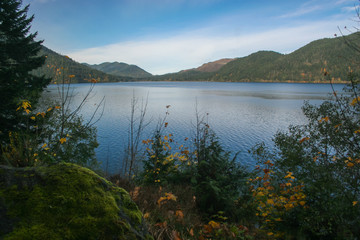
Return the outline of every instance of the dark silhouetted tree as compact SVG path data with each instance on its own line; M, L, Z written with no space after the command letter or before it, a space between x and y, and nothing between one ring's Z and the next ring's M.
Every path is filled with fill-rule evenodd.
M44 77L34 76L31 71L41 67L44 63L45 57L38 54L41 48L42 41L35 41L36 33L30 33L30 25L35 16L27 17L29 5L22 8L22 0L7 0L5 1L0 1L0 104L0 137L2 142L7 139L9 131L17 129L21 126L21 119L16 111L17 107L22 100L30 101L34 105L37 101L43 89L49 84L50 80Z

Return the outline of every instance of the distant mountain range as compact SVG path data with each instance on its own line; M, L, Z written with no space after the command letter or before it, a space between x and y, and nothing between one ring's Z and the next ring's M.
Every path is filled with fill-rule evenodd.
M179 71L181 72L185 72L193 70L193 71L206 72L215 72L217 71L226 64L236 59L230 58L224 58L226 59L221 59L216 61L205 63L199 67L197 68L185 70Z
M65 81L71 80L72 83L82 83L94 81L99 82L110 82L129 81L133 81L134 79L130 77L122 77L104 73L104 72L94 69L79 63L66 56L57 53L43 46L39 54L46 56L46 60L44 65L40 68L34 70L34 74L39 75L44 75L52 79L52 83L58 83L64 80Z
M112 63L108 62L104 62L104 63L92 65L86 63L82 63L85 65L105 73L117 76L128 77L138 78L151 77L152 75L139 67L135 65L130 65L125 63L113 62Z
M56 53L48 48L44 47L40 53L47 56L45 65L34 72L37 74L44 74L53 79L53 82L58 81L61 76L58 72L62 72L62 76L75 75L72 82L87 82L95 79L98 82L139 81L222 81L245 82L325 82L324 73L325 69L330 74L334 81L340 82L346 79L349 67L354 70L360 70L360 56L348 45L355 45L359 48L360 33L354 33L345 37L328 38L314 41L299 49L289 54L282 54L271 51L260 51L245 57L233 59L227 58L204 64L197 68L179 71L181 72L154 76L137 66L124 63L115 62L111 63L108 62L96 65L82 64L78 63L67 57Z
M335 82L340 82L346 79L349 67L355 70L360 70L360 54L355 52L349 45L354 44L359 48L360 33L355 33L344 37L329 38L314 41L299 49L289 54L282 54L271 51L260 51L245 57L235 59L226 63L216 71L202 71L201 67L176 73L167 74L159 76L155 76L145 80L180 81L222 81L245 82L325 82L324 71L328 72Z

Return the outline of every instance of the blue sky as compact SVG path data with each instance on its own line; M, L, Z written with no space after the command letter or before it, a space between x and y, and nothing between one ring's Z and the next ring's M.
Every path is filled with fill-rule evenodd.
M153 74L162 74L197 67L204 63L224 58L242 57L261 50L271 50L286 54L291 52L314 40L331 37L339 33L338 27L342 28L346 26L351 29L358 26L355 20L356 13L354 7L359 4L359 0L271 0L260 0L256 1L244 0L23 0L23 4L30 4L29 14L36 14L30 31L38 31L38 39L45 40L44 45L59 53L66 55L79 62L86 62L92 64L117 61L136 65Z

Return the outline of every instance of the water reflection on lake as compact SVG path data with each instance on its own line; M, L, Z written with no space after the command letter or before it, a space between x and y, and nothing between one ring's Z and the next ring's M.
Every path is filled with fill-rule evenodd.
M306 120L302 113L301 108L305 99L314 104L320 104L332 90L329 84L262 83L224 83L202 82L137 82L133 83L111 83L97 84L82 113L85 118L89 118L97 105L105 95L106 102L102 118L96 124L98 131L98 140L100 144L96 152L99 160L104 168L108 160L108 168L111 173L115 173L119 171L123 157L123 152L127 142L127 134L129 122L131 99L133 95L138 98L140 102L148 97L147 119L153 120L146 130L144 138L150 136L160 118L165 116L166 106L170 104L168 119L169 124L167 131L173 134L176 141L182 142L185 137L191 137L193 132L193 125L195 120L196 104L201 113L209 113L209 125L216 133L225 149L234 153L239 151L238 160L248 166L254 166L254 160L247 151L257 143L263 141L270 145L273 135L279 130L286 130L289 125L304 124ZM74 105L80 102L89 88L89 84L72 84L75 94ZM56 94L56 85L50 85L48 89L47 95ZM341 91L343 85L335 85L336 91Z

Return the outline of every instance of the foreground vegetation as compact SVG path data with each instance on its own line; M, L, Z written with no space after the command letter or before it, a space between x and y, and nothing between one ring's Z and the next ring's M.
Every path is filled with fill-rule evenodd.
M144 123L145 109L140 110L140 122L132 121L129 142L129 155L123 175L110 178L114 183L127 189L147 220L149 230L155 239L356 239L360 234L360 121L360 104L359 71L345 65L348 83L343 96L333 91L331 99L316 107L305 102L303 111L308 120L307 124L299 126L290 126L288 131L277 133L274 137L274 149L260 143L251 150L259 162L254 170L243 168L237 159L223 149L214 132L207 123L205 115L197 114L194 135L185 140L186 144L178 144L179 140L167 131L166 115L159 123L150 139L139 138ZM28 35L29 25L32 19L25 16L28 8L20 9L21 2L14 0L0 3L1 11L1 53L1 97L5 97L0 111L1 123L0 127L1 147L0 164L17 168L34 167L40 171L45 166L69 166L61 162L71 163L94 169L98 168L94 150L97 146L95 122L97 109L88 123L78 115L89 93L75 109L69 107L71 96L69 84L75 76L63 67L53 68L58 87L59 97L57 101L38 104L42 90L51 80L32 75L34 70L42 65L45 59L37 56L42 42L34 42L35 34ZM6 200L15 212L26 213L28 206L24 207L19 199L6 194ZM345 40L345 45L352 49L354 56L351 60L359 63L360 49L358 42ZM44 194L49 197L40 201L52 201L53 189L47 184L48 188ZM323 69L322 75L329 83L333 79L331 71ZM64 238L74 239L70 229L64 223L63 230L68 233ZM70 207L71 196L61 200L60 205ZM82 193L91 193L96 190L78 189ZM90 93L97 79L91 79ZM76 238L85 238L89 232L84 232ZM28 55L19 54L14 49L19 49ZM33 196L36 192L28 191L25 193ZM141 151L140 143L146 151ZM14 226L20 230L24 226ZM93 216L85 216L93 220ZM141 216L137 214L138 221ZM12 217L2 212L7 217Z

